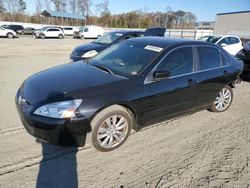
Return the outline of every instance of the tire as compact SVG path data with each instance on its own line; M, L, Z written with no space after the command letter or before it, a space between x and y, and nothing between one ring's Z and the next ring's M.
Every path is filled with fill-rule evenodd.
M97 39L101 37L101 35L99 35L98 34Z
M209 110L213 112L223 112L227 110L231 105L233 98L233 92L232 88L228 85L224 86L212 104Z
M126 141L131 131L132 124L134 123L134 117L132 113L127 109L121 106L117 105L113 105L103 110L96 115L91 122L91 126L92 130L91 135L91 140L93 147L99 151L106 152L108 152L118 148L119 147Z
M7 37L10 39L13 39L14 37L15 36L11 33L7 33Z
M65 37L61 34L59 34L58 37L59 39L63 39Z
M82 35L81 34L80 39L84 39L84 36Z
M45 35L44 34L40 34L40 38L43 39L45 39Z

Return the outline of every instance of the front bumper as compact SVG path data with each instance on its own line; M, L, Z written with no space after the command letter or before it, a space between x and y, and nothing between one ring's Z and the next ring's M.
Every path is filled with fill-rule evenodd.
M87 133L91 131L90 123L87 118L69 119L61 119L49 118L41 116L35 115L33 114L31 109L25 105L19 103L16 97L16 106L22 123L29 134L43 141L53 144L64 146L85 146L86 137Z

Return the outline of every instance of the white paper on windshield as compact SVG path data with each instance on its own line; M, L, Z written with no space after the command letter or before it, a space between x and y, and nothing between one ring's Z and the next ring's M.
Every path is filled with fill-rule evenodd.
M114 35L118 36L122 36L124 34L117 33Z
M156 46L147 45L144 49L145 49L157 52L160 52L164 49Z

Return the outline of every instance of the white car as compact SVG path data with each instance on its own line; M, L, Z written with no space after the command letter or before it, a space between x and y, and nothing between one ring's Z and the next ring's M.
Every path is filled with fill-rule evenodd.
M221 36L223 35L208 35L210 36L205 36L198 39L198 40L210 42L218 45L222 47L230 54L234 56L243 48L242 43L242 42L239 37L231 35Z
M0 27L0 37L6 37L11 39L15 37L17 36L15 35L17 35L15 31L8 29L6 29L2 27Z
M41 39L48 38L56 38L63 39L65 34L64 33L62 30L62 29L55 27L45 27L40 30L35 31L34 33L34 37L37 38L43 38Z
M75 30L74 29L73 27L63 27L64 34L67 35L71 35L72 36L73 35Z
M103 36L104 32L104 29L102 27L96 26L83 26L85 27L80 27L79 32L78 36L79 35L80 35L79 37L83 39L86 38L98 38L102 36Z

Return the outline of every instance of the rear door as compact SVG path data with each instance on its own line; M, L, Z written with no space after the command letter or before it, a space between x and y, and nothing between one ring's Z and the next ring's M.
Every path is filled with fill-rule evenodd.
M164 120L173 115L181 114L195 107L196 85L197 76L194 72L194 62L192 45L188 47L183 47L175 49L166 56L155 70L168 70L170 73L170 78L156 82L151 77L151 80L145 82L144 87L145 98L142 107L143 111L144 123L146 124Z
M227 82L227 78L231 73L231 67L228 62L224 55L222 54L218 48L211 46L197 46L196 48L197 60L198 60L196 69L197 69L198 80L199 84L197 85L197 89L196 98L197 106L201 107L204 106L209 106L214 100L219 93L222 88L226 83Z

